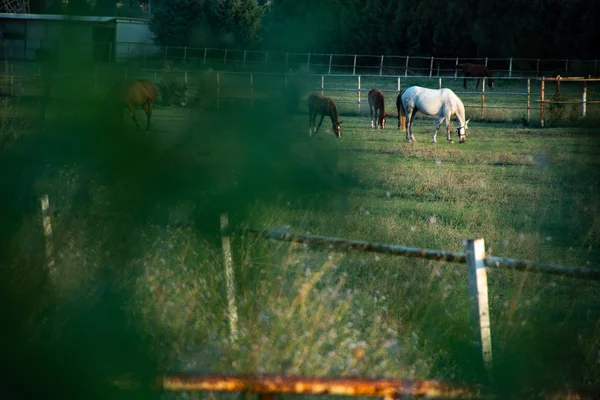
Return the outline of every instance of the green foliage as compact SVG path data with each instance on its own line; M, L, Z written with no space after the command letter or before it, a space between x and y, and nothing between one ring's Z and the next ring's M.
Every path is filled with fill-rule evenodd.
M258 33L263 13L263 9L258 4L256 0L174 0L159 4L154 12L150 27L156 36L156 42L160 45L183 46L204 46L208 45L247 46L252 44L258 40Z
M159 103L166 106L175 105L185 105L187 98L187 86L183 80L179 76L179 72L175 67L174 69L170 62L166 62L161 73L161 78L157 85L157 87L160 99Z

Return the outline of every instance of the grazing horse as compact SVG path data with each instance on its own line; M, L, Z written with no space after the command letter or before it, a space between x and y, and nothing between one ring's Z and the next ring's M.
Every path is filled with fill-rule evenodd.
M488 77L488 86L493 89L494 83L489 70L487 66L479 64L466 63L464 64L457 64L455 69L462 69L463 73L465 77L464 82L464 88L467 89L467 77L478 77L476 85L476 90L479 84L482 77Z
M320 121L314 133L316 135L322 123L326 114L330 117L332 124L332 128L337 138L341 138L341 128L340 126L343 121L339 121L339 113L335 102L330 98L317 93L315 93L310 95L308 99L309 121L309 136L312 136L316 120L317 114L321 115Z
M419 111L436 119L435 129L432 142L436 143L436 136L442 121L446 120L446 127L447 139L451 144L453 142L450 137L449 128L451 116L455 113L460 125L457 129L460 144L465 142L467 125L470 120L465 120L465 111L463 103L457 95L450 89L446 88L437 90L425 88L417 86L411 86L399 94L396 102L399 121L401 116L406 116L406 141L415 141L412 131L412 126L415 114Z
M138 130L140 130L134 111L137 106L142 106L147 116L147 125L146 130L149 130L152 111L152 107L156 100L157 90L153 82L146 80L127 80L117 82L109 94L109 99L117 103L120 107L127 107L134 122ZM122 112L121 117L122 120Z
M377 122L376 129L380 129L378 128L384 129L386 120L388 116L385 112L385 108L384 95L380 90L373 88L368 93L368 98L371 120L371 126L373 129L375 120Z

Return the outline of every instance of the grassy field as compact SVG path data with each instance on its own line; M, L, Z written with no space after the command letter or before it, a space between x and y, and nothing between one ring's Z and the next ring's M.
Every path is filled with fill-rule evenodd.
M49 110L47 122L27 131L0 157L4 208L2 265L12 302L20 309L23 336L67 352L69 373L78 364L83 382L127 373L145 376L164 371L228 373L277 373L327 376L414 377L463 382L489 382L471 349L465 266L371 254L344 253L236 236L233 241L240 338L237 347L229 344L224 275L217 232L220 212L230 212L231 223L461 252L464 238L483 237L491 255L597 268L600 260L600 143L597 130L579 128L526 128L520 123L471 122L466 144L447 144L443 131L432 145L433 120L418 119L413 127L417 143L408 144L392 122L383 132L371 129L368 117L343 116L342 140L335 139L325 119L319 138L309 139L306 114L285 114L281 103L271 115L258 101L254 110L222 103L221 110L156 107L151 132L138 134L127 116L124 128L96 118L97 107L80 105ZM494 363L493 388L507 398L539 391L543 388L599 385L600 313L598 283L492 269L489 278ZM47 193L56 211L53 216L57 278L44 282L44 242L41 233L38 197ZM19 115L35 116L36 105L14 107L6 119Z

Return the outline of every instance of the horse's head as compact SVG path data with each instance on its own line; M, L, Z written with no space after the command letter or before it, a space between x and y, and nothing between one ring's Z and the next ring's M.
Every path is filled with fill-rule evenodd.
M383 130L385 126L385 124L386 122L388 117L390 116L389 114L385 114L381 119L381 126Z
M465 122L464 126L459 126L457 129L457 133L459 137L459 143L465 143L466 135L466 131L468 128L468 123L470 120L470 119Z
M333 123L332 128L337 138L341 138L341 123L344 121L336 121L334 122Z

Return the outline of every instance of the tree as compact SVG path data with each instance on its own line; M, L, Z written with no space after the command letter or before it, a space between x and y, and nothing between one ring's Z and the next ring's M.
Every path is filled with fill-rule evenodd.
M189 45L204 46L208 45L247 46L258 41L258 33L263 13L263 9L256 0L172 0L159 3L155 8L150 28L155 33L157 45L166 45L189 46Z

